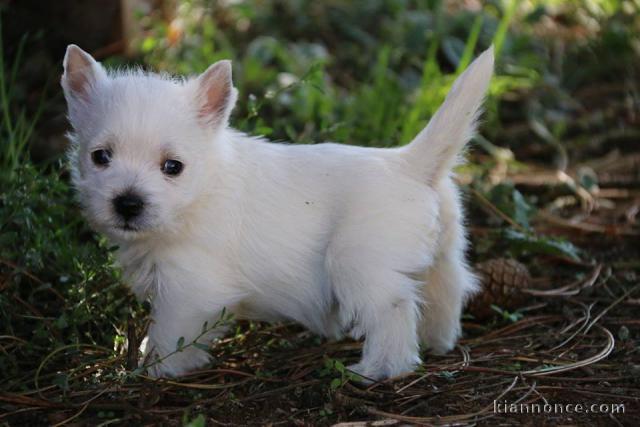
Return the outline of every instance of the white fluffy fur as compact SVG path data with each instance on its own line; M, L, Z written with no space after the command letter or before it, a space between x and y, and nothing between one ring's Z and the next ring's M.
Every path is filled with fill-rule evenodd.
M127 281L139 298L151 298L153 323L150 327L146 351L162 357L174 351L180 336L188 343L201 332L204 322L214 323L224 307L238 318L266 320L292 319L321 335L338 338L344 334L365 339L361 361L351 369L370 379L382 379L412 371L420 363L419 344L439 353L452 349L460 333L460 315L466 297L476 289L476 280L465 262L466 243L459 192L450 175L457 156L472 134L493 69L493 50L486 51L460 76L439 112L409 146L391 149L364 148L327 143L315 145L289 145L272 143L231 130L226 123L236 97L232 85L224 104L203 119L201 112L203 91L230 81L230 64L215 64L217 75L182 81L136 71L107 73L98 62L75 46L68 47L62 80L73 128L73 179L86 215L92 225L119 245L118 256ZM152 376L177 376L208 363L209 354L192 346L151 367ZM126 231L112 207L112 199L130 189L146 199L145 211L132 223L139 231ZM181 175L168 179L159 168L166 158L178 159L186 165ZM89 155L95 149L108 147L113 153L109 167L95 167ZM209 339L223 332L214 330Z

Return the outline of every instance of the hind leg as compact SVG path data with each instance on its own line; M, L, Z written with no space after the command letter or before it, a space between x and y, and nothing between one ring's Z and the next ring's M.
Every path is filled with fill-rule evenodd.
M361 361L348 369L368 379L377 380L396 376L413 371L420 362L417 329L419 314L417 290L419 284L406 276L391 270L379 271L369 265L366 270L357 270L346 266L333 271L333 281L340 308L339 315L342 326L350 330L350 334L357 339L365 336Z
M443 354L453 349L461 332L461 316L464 304L469 295L475 288L476 279L465 264L463 259L453 259L449 256L443 256L430 270L427 274L424 289L424 304L422 310L422 321L419 329L420 341L431 352L435 354Z
M457 189L451 180L442 181L439 191L441 198L441 215L443 227L439 245L440 252L432 266L427 270L423 292L422 321L419 329L420 341L433 353L440 354L445 353L453 348L461 332L460 318L466 301L477 289L477 280L466 263L465 254L467 243L462 221L462 209Z
M404 181L397 182L391 187L385 184L380 187L371 183L372 191L358 194L359 199L351 200L352 207L335 230L327 248L326 257L326 268L338 308L340 325L355 338L364 337L362 358L352 369L363 376L376 380L392 377L411 372L420 364L418 330L423 283L422 277L417 281L413 273L426 270L432 264L437 248L437 238L440 230L437 213L438 201L433 190ZM382 188L389 191L375 193L374 189Z
M420 364L419 348L416 331L418 312L414 301L403 301L393 304L389 304L385 307L381 307L379 312L375 314L365 314L363 321L365 339L361 361L349 367L349 369L367 379L377 380L394 377L411 372Z

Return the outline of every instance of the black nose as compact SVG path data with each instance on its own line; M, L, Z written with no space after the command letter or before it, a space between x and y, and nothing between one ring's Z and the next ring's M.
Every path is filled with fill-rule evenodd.
M117 213L126 220L131 219L137 216L142 212L144 205L142 198L137 195L130 193L126 193L113 199L114 208Z

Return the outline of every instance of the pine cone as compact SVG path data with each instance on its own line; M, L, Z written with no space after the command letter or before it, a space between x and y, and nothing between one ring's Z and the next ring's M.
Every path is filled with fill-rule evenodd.
M525 303L530 296L522 292L521 289L529 287L531 282L531 277L526 266L514 259L496 258L477 264L475 269L481 280L481 291L470 302L467 309L477 320L490 317L497 313L491 308L492 304L512 312Z

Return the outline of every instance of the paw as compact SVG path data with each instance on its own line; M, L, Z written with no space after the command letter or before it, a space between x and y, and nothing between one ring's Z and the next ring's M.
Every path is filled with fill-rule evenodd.
M433 355L438 356L442 356L450 352L455 346L456 345L443 345L439 346L435 346L427 347L427 353Z
M425 346L428 354L441 356L446 354L455 348L456 343L456 339L445 340L441 339L432 339L434 340L427 341Z
M206 365L210 362L211 358L209 353L194 347L185 348L181 351L177 352L166 352L158 351L145 338L144 348L140 347L144 355L140 360L140 367L145 368L148 376L155 378L159 378L176 377L184 375Z
M421 344L428 354L437 355L443 355L454 349L460 335L460 328L459 323L455 326L450 328L439 328L433 327L428 330L423 330L421 336Z
M150 351L148 347L143 350L143 346L141 346L141 351L143 355L139 360L138 369L151 378L160 378L173 377L167 365L163 362L161 357L154 351Z
M151 359L146 362L146 367L147 375L154 378L169 378L182 376L205 366L210 362L210 357L201 351L204 356L200 356L198 353L194 353L187 355L173 354L164 359L160 358L155 360Z
M165 367L163 366L162 362L147 362L146 375L152 378L165 378L174 377L170 373L166 371Z
M415 358L410 361L408 361L400 366L395 366L379 367L370 365L363 361L349 366L346 368L357 376L355 380L365 385L390 378L392 378L411 373L420 365L420 358Z

